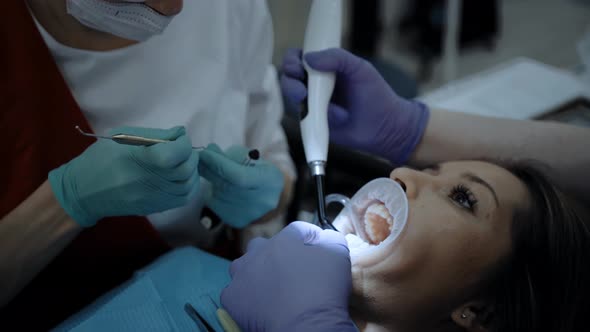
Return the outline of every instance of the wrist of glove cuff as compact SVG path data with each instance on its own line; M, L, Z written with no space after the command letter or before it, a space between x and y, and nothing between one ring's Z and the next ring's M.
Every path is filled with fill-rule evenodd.
M66 176L67 170L70 164L65 164L49 172L48 179L52 190L58 202L68 215L78 224L83 227L90 227L95 225L98 219L88 216L80 205L72 187Z
M404 118L397 116L386 119L381 126L377 139L380 150L377 154L387 159L394 165L403 165L407 163L423 136L430 116L430 110L424 103L412 100L402 100L406 103L403 107L408 114Z

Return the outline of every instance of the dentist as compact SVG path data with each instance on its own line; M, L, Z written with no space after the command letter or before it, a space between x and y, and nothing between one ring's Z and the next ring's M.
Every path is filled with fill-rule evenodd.
M221 236L221 226L206 229L199 221L206 206L208 215L236 228L257 227L270 234L282 227L282 220L295 174L281 126L282 106L275 68L270 64L272 52L272 25L266 4L263 0L235 1L130 0L126 1L87 0L29 0L6 2L0 28L3 47L0 101L3 134L0 208L0 325L26 330L47 330L132 275L132 273L175 245L192 244L210 248ZM85 138L73 129L77 125L94 134L132 134L172 141L147 147L119 145L111 141ZM243 164L249 149L259 149L261 157L250 165ZM205 151L197 152L191 146L209 146ZM39 308L31 320L30 306Z

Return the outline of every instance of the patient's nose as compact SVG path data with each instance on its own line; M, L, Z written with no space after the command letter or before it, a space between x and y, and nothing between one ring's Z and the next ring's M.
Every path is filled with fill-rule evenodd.
M432 175L405 167L401 167L393 170L390 174L390 178L398 183L403 188L406 193L406 195L410 200L417 197L422 186L428 182L428 181L432 181Z
M402 188L405 193L407 190L407 188L405 184L402 180L398 178L394 178L394 179Z

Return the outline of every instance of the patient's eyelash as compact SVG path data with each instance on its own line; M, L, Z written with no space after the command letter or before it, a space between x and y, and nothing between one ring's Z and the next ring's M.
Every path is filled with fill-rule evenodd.
M465 186L461 184L453 187L449 196L452 200L461 206L461 207L466 209L471 212L474 212L474 208L478 201L470 189Z

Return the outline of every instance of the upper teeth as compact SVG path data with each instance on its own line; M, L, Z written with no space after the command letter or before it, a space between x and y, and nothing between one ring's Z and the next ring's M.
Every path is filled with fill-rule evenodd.
M390 234L393 226L394 220L387 209L383 203L375 203L368 207L365 213L365 227L367 235L369 239L372 244L378 244L386 239Z

